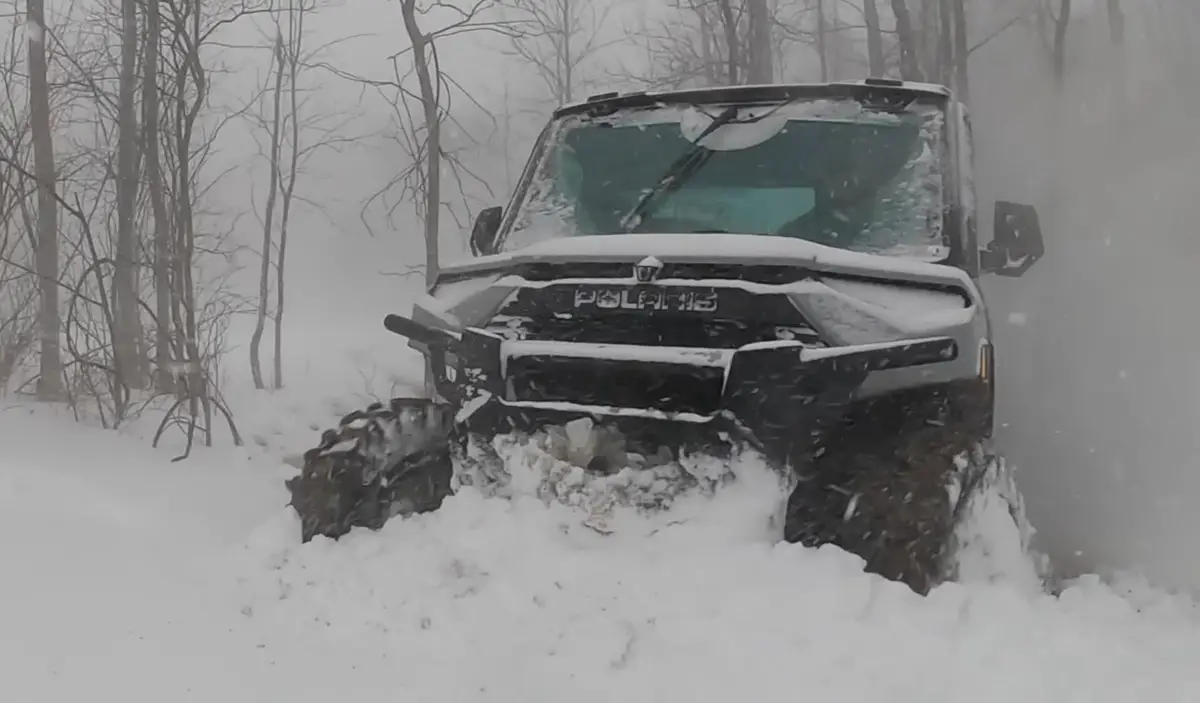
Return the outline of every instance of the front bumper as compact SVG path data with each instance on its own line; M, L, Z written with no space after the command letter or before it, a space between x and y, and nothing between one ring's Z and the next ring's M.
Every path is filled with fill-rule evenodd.
M700 428L753 436L763 445L792 445L797 435L837 417L859 397L858 391L870 374L914 367L947 365L959 358L959 343L950 336L816 349L791 341L755 343L732 349L651 347L613 344L606 345L505 339L486 331L471 327L460 333L422 330L439 394L459 405L458 422L473 431L492 432L522 429L586 417L632 432L663 434ZM415 337L411 321L404 320L397 332Z

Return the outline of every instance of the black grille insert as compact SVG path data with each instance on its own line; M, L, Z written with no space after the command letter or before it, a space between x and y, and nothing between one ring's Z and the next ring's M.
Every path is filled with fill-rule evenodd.
M623 344L657 346L735 348L746 344L792 337L807 343L820 344L819 335L785 294L759 294L736 288L643 287L616 284L609 286L560 284L537 288L519 289L487 327L500 331L507 326L512 336L529 339L605 344ZM778 328L788 328L788 335L779 335Z
M604 359L560 357L537 355L512 358L507 362L507 377L511 392L510 400L523 401L568 402L581 404L658 410L671 413L684 412L710 414L720 407L724 370L720 368L693 366L680 364L636 362Z
M716 319L704 320L665 317L651 317L634 314L612 314L604 316L572 316L526 318L513 321L511 328L508 320L496 320L488 327L503 334L508 333L530 340L549 340L580 343L711 348L736 348L747 344L777 340L782 337L778 331L784 326L768 323ZM788 328L796 340L817 345L821 344L816 332L807 327Z

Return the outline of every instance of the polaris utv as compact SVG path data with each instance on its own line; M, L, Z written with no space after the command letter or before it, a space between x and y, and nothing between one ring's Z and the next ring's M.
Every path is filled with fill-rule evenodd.
M394 515L434 510L454 489L458 468L492 437L585 420L622 438L622 449L579 461L588 472L612 472L627 457L749 446L790 479L783 538L811 546L833 543L864 558L868 569L922 592L954 575L954 534L964 503L986 486L1008 480L991 449L995 373L990 321L977 281L984 273L1018 277L1045 253L1035 209L1010 202L995 203L993 241L981 248L977 235L970 124L965 109L941 86L873 79L829 84L722 87L659 93L605 94L558 109L540 135L508 205L480 211L469 240L474 260L444 268L408 318L390 314L383 323L426 357L428 398L396 399L349 415L306 454L301 475L287 481L306 541L319 534L337 538L355 526L377 528Z

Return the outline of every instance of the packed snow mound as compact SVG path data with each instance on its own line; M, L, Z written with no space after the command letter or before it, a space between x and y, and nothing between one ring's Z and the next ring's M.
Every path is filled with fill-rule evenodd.
M665 447L651 457L627 451L621 434L583 417L561 426L549 426L530 435L514 434L497 436L489 443L482 440L469 445L468 457L457 465L455 485L478 487L483 496L536 496L548 503L553 502L580 509L588 515L584 524L600 532L609 532L609 519L632 510L640 512L674 509L677 499L710 497L719 489L737 480L740 474L754 473L754 479L770 482L770 473L760 456L744 448L734 449L732 459L686 452L676 459ZM783 476L772 477L777 494L789 489ZM602 470L586 470L600 458Z
M727 467L736 477L715 491L698 488L675 495L665 510L646 511L631 503L613 505L603 531L587 524L593 506L608 489L629 485L610 475L589 486L543 443L500 443L514 479L504 497L465 485L436 512L390 521L380 531L356 530L336 542L322 537L300 546L295 516L286 511L256 533L240 557L239 603L247 622L269 631L318 636L365 660L390 662L407 698L418 700L726 701L730 699L775 700L783 696L850 702L888 700L1055 701L1192 700L1200 679L1193 655L1200 643L1200 619L1184 604L1151 594L1136 602L1095 581L1073 584L1056 597L1003 577L940 586L924 599L906 587L863 572L863 560L834 547L808 549L778 540L779 478L761 462L744 455ZM571 490L546 493L547 480L560 486L564 473L575 478ZM975 524L983 530L996 506L984 504Z
M530 492L535 466L563 469L534 444L512 446L527 472L507 498L466 487L437 512L301 546L274 466L249 453L199 449L190 462L168 463L173 451L57 419L0 410L0 526L10 538L0 542L0 652L7 698L24 701L86 700L98 691L120 691L124 701L330 701L351 696L404 701L703 701L804 699L856 703L885 701L1192 702L1199 687L1200 618L1191 604L1134 581L1115 586L1082 580L1055 597L1022 588L1011 578L942 586L924 600L905 588L863 573L861 561L835 548L810 550L778 542L770 521L777 502L776 478L750 456L729 465L737 479L714 491L683 491L664 512L625 506L614 509L608 536L584 525L587 503ZM622 482L611 475L584 492L597 497ZM278 512L246 542L247 529L273 508Z

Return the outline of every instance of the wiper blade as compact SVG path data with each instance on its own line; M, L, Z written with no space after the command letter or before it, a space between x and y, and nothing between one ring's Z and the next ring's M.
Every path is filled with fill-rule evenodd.
M677 190L684 182L692 177L711 157L714 152L700 144L703 139L722 126L731 122L737 117L740 105L730 105L717 115L703 131L692 141L688 150L681 155L670 165L652 188L644 193L630 210L621 219L620 223L624 231L628 233L640 224L653 205L657 204L662 197Z

